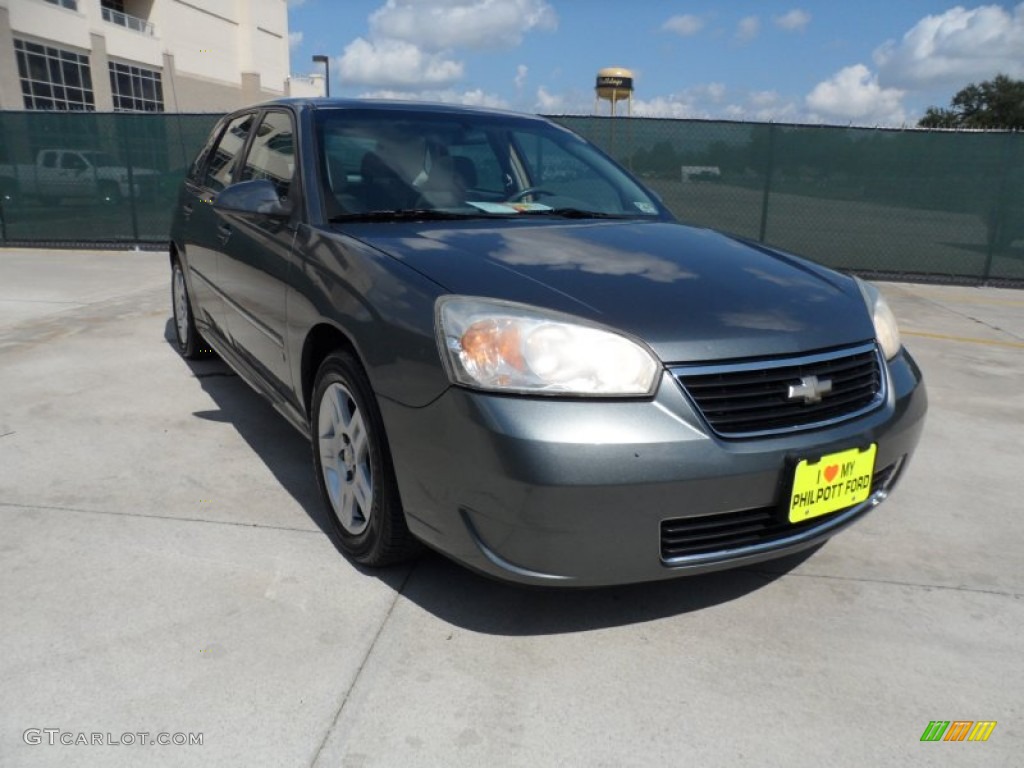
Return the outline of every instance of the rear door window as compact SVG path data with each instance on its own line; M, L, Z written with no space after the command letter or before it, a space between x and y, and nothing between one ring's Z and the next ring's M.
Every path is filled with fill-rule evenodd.
M228 125L216 146L211 153L203 181L203 185L215 191L220 191L231 183L236 166L255 118L254 114L248 113L235 118Z
M273 111L265 114L250 147L240 180L266 179L272 182L281 200L286 201L289 197L295 168L294 135L290 114L282 111Z

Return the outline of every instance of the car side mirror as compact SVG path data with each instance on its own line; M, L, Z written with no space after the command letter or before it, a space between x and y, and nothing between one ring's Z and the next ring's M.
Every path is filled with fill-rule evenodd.
M265 215L277 218L290 217L292 210L291 204L281 200L273 183L265 178L236 183L219 192L213 204L215 208L227 211Z

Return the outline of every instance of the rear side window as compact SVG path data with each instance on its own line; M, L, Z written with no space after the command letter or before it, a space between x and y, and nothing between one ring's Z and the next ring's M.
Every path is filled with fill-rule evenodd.
M246 114L233 119L228 125L217 144L211 153L203 181L203 185L215 191L220 191L231 183L232 177L239 158L240 152L244 145L255 118L254 114Z
M240 180L266 179L273 183L280 198L284 202L289 196L295 167L293 127L289 113L274 111L265 115L252 142Z

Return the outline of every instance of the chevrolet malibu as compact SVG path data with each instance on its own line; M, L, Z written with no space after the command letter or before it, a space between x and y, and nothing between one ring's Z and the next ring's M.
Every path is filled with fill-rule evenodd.
M593 145L540 117L451 106L344 100L280 100L223 117L186 175L171 230L171 288L177 346L187 358L211 348L311 442L315 476L340 548L358 563L378 567L410 557L423 543L486 575L528 584L586 586L646 581L754 563L812 548L861 518L888 497L916 449L927 406L920 370L902 345L894 316L875 286L772 248L678 223L662 202Z

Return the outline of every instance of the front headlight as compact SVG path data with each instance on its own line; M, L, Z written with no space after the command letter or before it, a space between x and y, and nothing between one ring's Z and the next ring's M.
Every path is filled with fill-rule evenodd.
M873 285L865 281L856 279L873 320L877 340L887 360L894 358L901 349L901 341L898 326L895 316L888 304L878 289Z
M437 301L435 324L442 356L453 383L484 390L511 393L587 396L635 396L653 394L661 365L643 345L621 335L568 316L525 305L484 298L448 296Z

